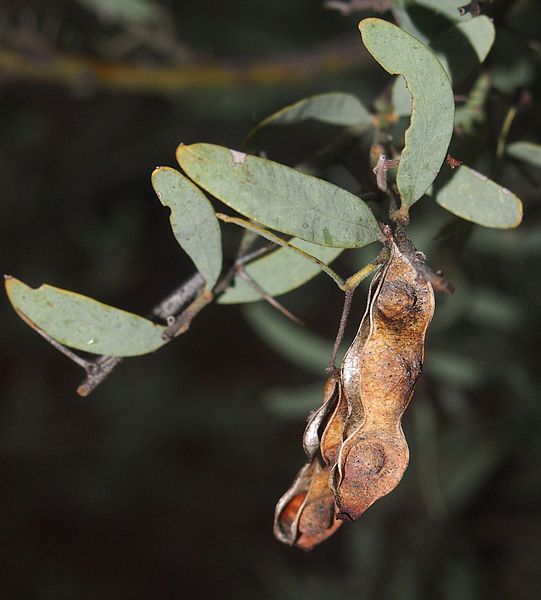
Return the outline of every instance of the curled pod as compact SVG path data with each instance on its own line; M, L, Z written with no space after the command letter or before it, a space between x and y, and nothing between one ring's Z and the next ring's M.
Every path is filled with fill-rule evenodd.
M341 379L335 379L336 383L334 394L335 399L332 412L328 413L326 424L320 437L320 453L323 463L331 468L336 464L343 441L346 427L348 420L348 404L343 389Z
M434 294L431 284L420 278L408 253L403 253L391 238L391 252L388 261L372 282L368 306L355 339L344 359L342 369L343 390L348 403L350 416L345 431L346 436L333 471L331 484L335 497L339 518L355 520L374 502L394 489L401 479L409 462L409 451L401 426L401 418L412 396L416 380L420 374L423 360L425 334L434 312Z
M309 550L333 534L342 522L335 517L336 509L334 497L329 485L330 475L330 467L322 466L317 458L302 468L291 487L278 502L276 506L273 531L276 538L286 544Z
M309 460L311 460L319 453L322 434L327 427L327 423L334 413L339 399L340 387L340 382L338 377L332 375L326 380L323 397L323 403L320 408L309 415L307 425L304 432L303 439L303 447Z
M340 381L334 375L326 381L323 404L310 418L304 434L303 443L309 462L303 466L291 486L278 502L275 510L274 523L274 534L276 538L286 544L309 550L331 535L341 525L341 521L335 518L336 508L333 494L330 488L330 480L331 466L323 463L320 448L320 441L323 431L327 429L328 421L336 412L336 408L340 398Z

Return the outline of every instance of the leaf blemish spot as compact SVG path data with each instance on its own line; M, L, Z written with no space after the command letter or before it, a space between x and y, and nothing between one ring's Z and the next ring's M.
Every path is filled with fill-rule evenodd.
M244 162L246 158L246 154L242 152L231 149L229 150L233 158L233 163L234 165L239 164L244 164Z

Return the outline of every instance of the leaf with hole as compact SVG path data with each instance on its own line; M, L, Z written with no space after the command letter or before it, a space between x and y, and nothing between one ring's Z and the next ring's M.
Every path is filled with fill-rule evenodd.
M326 181L301 173L296 170L272 161L211 144L200 143L191 145L181 145L177 150L177 159L181 167L192 180L211 194L246 217L274 230L294 236L319 245L341 248L363 247L379 239L380 231L376 220L369 208L360 198Z
M425 192L437 175L445 158L453 130L454 108L454 99L450 83L445 71L438 60L428 48L409 34L389 22L374 18L362 20L359 26L364 44L377 61L390 73L394 75L400 74L404 77L412 97L412 109L410 125L405 134L405 143L397 173L397 184L402 201L407 206L414 204Z
M522 219L522 204L519 198L507 189L467 166L461 165L451 175L446 177L444 181L437 181L432 190L431 194L439 205L455 215L483 226L487 227L508 229L518 226Z
M14 277L6 277L5 285L9 300L21 318L30 326L42 330L59 343L69 347L95 354L115 356L132 356L145 354L154 351L165 343L162 334L165 328L137 315L99 302L91 298L46 284L34 289Z
M222 252L220 227L211 203L197 187L177 170L167 167L158 167L152 174L152 184L158 197L163 205L169 207L171 211L170 220L174 235L180 245L190 257L205 280L208 289L212 289L220 274L222 266Z

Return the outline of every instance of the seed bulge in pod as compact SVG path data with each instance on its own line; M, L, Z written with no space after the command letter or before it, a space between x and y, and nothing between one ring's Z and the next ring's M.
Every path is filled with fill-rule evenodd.
M344 378L344 391L349 396L358 393L363 413L362 421L343 443L331 483L340 517L355 520L373 503L396 487L403 475L409 460L408 447L401 428L401 418L410 400L422 366L425 334L434 310L434 295L431 285L420 278L410 259L392 242L390 259L378 277L369 306L369 326L357 360L358 370Z

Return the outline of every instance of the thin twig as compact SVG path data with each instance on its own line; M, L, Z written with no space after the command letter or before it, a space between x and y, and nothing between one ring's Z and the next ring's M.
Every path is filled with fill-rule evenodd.
M183 311L177 318L171 316L169 325L163 333L162 337L165 341L169 342L175 337L184 333L188 330L192 320L200 311L214 299L213 293L209 290L203 289L196 297Z
M94 361L90 363L85 380L81 383L77 389L78 395L85 397L89 395L123 360L121 357L105 356L100 356Z
M272 243L237 257L234 263L218 281L209 300L208 294L203 297L204 279L200 274L196 273L183 283L153 308L151 316L157 317L167 322L168 326L166 337L166 343L170 342L175 336L187 331L192 319L214 298L225 291L229 286L239 268L264 255L275 249L276 245ZM77 389L77 393L82 396L87 396L122 362L123 358L108 356L98 356L94 361L88 361L55 342L53 345L85 369L87 376ZM322 161L324 155L336 149L332 145L323 152L316 153L315 160ZM240 245L239 254L248 250L249 243ZM191 300L192 302L185 310L175 317ZM2 65L2 52L0 52L0 68Z
M165 299L152 309L151 314L165 321L171 316L176 314L191 300L197 295L204 286L205 280L199 272L197 272L183 283L170 294Z
M399 222L394 222L394 232L389 225L383 225L384 235L393 237L401 251L407 255L417 272L419 277L430 283L435 290L451 294L455 291L454 285L446 278L441 270L435 271L431 269L427 262L426 256L422 252L418 251L408 236L404 225Z
M183 65L146 64L142 62L119 62L49 51L46 56L40 57L12 49L0 49L0 71L4 77L41 82L53 82L77 87L81 85L135 92L166 94L177 94L184 90L203 88L234 88L245 89L249 86L281 86L301 83L330 74L344 72L366 63L368 54L358 51L357 40L337 40L317 49L312 49L294 56L282 56L266 61L256 61L243 65L236 65L199 60Z
M385 154L380 154L377 162L374 168L373 167L373 172L376 176L376 180L377 186L382 192L387 192L388 189L387 176L388 169L397 167L400 161L397 159L392 159L388 160Z
M209 304L207 295L204 299L200 298L204 289L204 279L199 273L195 273L151 310L151 314L168 322L168 328L164 334L167 344L176 336L187 331L192 320L205 305ZM122 357L100 356L93 361L86 361L84 365L70 357L84 368L87 374L85 379L77 389L77 393L82 396L87 396L123 361ZM238 265L246 264L267 253L273 249L275 245L267 245L237 259L234 266L221 278L214 290L214 296L223 292L230 284ZM181 311L195 297L196 299L177 317L173 316ZM63 353L65 349L79 359L80 357L61 346Z
M263 289L246 271L243 266L238 266L237 271L238 275L252 287L263 299L289 319L301 326L305 326L303 322Z
M345 329L349 315L353 296L355 289L353 289L345 292L344 303L339 326L333 347L332 353L326 371L333 374L336 370L336 356L344 336Z
M88 372L92 369L92 365L93 361L89 361L80 356L68 348L58 342L49 335L35 324L32 322L32 328L41 336L47 341L56 349Z
M506 115L503 123L498 137L497 144L496 156L498 163L500 163L504 155L507 138L513 122L516 116L518 111L518 106L513 104L509 109Z
M344 284L344 280L325 263L319 259L309 254L296 246L289 241L284 239L256 223L245 219L234 217L221 213L216 213L217 218L223 222L235 224L248 230L256 232L259 235L278 245L289 249L293 251L309 261L315 264L335 281L339 288L345 291Z

